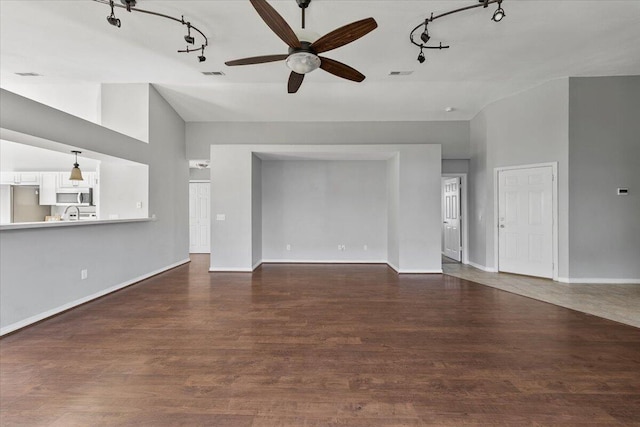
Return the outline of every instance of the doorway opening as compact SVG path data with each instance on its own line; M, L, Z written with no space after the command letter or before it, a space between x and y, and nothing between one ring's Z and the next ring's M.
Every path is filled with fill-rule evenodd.
M210 183L201 181L191 181L189 184L189 226L190 244L189 253L210 253Z
M441 234L442 264L457 263L468 264L468 244L467 199L467 174L463 173L457 174L443 174L441 182L442 206L442 223Z

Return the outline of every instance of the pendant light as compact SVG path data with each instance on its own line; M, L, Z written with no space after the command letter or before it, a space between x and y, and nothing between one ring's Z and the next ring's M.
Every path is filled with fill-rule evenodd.
M69 180L74 181L82 181L84 180L82 176L82 174L77 161L77 155L81 153L81 151L72 150L71 152L75 154L75 162L71 171L70 175Z

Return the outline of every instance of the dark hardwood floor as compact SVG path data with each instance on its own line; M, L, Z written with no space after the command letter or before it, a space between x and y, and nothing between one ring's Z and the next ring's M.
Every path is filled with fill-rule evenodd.
M0 340L0 425L5 426L96 426L100 425L189 426L419 426L504 425L595 426L640 425L640 330L448 276L436 275L401 275L382 265L264 265L253 274L207 273L207 256L192 256L193 262L14 334Z

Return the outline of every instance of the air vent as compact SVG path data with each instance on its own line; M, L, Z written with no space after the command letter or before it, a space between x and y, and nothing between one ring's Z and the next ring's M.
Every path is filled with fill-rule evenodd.
M32 77L41 76L40 74L32 72L18 72L14 74L25 77Z
M414 72L412 71L391 71L389 74L389 76L405 76L410 75Z
M206 72L202 72L203 75L210 76L224 76L225 74L224 72L218 71L210 71Z

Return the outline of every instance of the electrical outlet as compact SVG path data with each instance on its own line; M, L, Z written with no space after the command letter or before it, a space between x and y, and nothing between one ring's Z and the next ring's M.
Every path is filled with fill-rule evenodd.
M136 208L141 209L142 207L142 202L137 202L136 204Z
M82 269L81 272L81 280L83 280L87 279L88 275L88 270L86 269Z
M338 250L340 251L344 251L346 250L346 246L343 244L339 245L338 246Z
M286 245L286 250L289 251L291 251L291 245L289 244Z
M363 247L364 251L367 251L368 249L368 245L365 244Z

